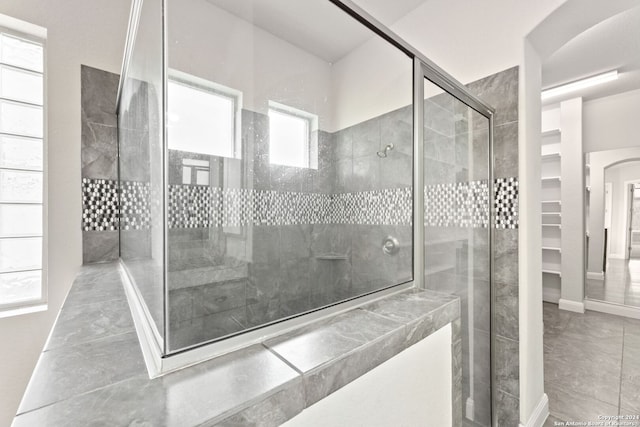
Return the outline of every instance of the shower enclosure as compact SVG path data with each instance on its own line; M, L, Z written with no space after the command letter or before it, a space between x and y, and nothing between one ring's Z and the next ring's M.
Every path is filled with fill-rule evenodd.
M131 281L130 295L152 352L171 369L173 360L189 360L189 354L218 354L262 337L399 290L415 287L459 295L462 307L462 401L456 402L468 425L491 426L491 351L492 109L424 57L349 1L327 0L180 0L134 1L118 98L121 262Z

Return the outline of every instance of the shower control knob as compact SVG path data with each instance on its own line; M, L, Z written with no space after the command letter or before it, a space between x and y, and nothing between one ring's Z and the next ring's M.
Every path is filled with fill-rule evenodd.
M390 236L388 236L383 239L382 244L382 248L383 252L387 255L394 255L398 253L400 249L399 242L396 237Z

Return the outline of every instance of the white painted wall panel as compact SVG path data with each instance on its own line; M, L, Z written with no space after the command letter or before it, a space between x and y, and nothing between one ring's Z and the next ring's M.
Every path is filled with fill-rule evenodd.
M392 427L451 427L451 325L449 324L425 339L416 344L307 409L283 425L283 427Z

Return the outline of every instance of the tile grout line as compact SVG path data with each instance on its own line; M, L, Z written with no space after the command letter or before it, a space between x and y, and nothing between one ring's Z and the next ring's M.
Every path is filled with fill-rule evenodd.
M141 374L133 375L127 378L120 380L82 392L56 401L45 404L36 408L31 409L15 415L15 418L37 411L39 411L50 407L56 405L75 399L79 397L87 395L91 393L106 389L119 384L139 378L148 377L146 373ZM151 378L150 381L154 381Z
M279 359L289 367L299 374L302 377L304 377L304 373L289 361L276 351L269 346L263 342L259 344L261 345L261 346L272 354Z

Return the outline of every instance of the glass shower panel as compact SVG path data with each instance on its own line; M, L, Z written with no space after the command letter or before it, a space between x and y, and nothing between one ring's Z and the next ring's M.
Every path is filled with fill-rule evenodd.
M467 426L491 426L491 380L490 265L489 148L490 144L489 119L425 79L424 125L425 235L425 288L455 295L461 299L461 330L463 357L462 380L462 401L457 403Z
M164 345L164 238L165 222L163 196L164 192L163 167L163 87L162 28L163 20L162 2L146 1L142 6L135 42L126 78L122 83L118 119L120 194L121 201L120 246L120 255L123 263L146 311L155 325L155 334L160 346Z
M412 59L327 0L279 0L244 2L229 0L169 0L168 5L168 213L168 301L169 351L174 351L255 328L412 280Z

